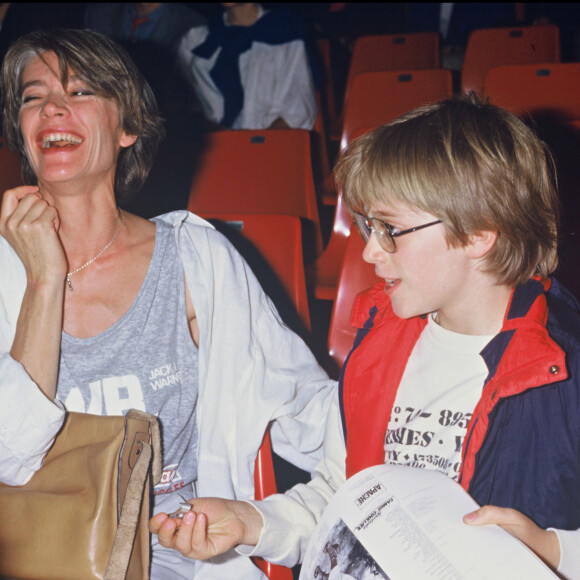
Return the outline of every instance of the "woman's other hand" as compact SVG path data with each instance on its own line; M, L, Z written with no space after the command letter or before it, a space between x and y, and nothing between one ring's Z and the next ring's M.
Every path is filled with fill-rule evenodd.
M256 545L263 523L260 513L250 504L245 502L215 498L201 498L188 501L192 506L191 510L185 513L182 519L173 518L162 512L150 519L149 528L151 532L158 535L159 542L162 546L175 549L186 557L203 560L222 554L239 544Z

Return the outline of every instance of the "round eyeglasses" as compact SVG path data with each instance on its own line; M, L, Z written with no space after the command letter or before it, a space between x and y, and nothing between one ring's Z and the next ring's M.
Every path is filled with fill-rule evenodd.
M353 216L355 224L365 243L368 241L372 233L374 233L381 247L386 251L390 253L396 252L396 247L395 238L400 236L405 235L436 224L442 223L442 220L437 220L418 226L404 230L400 230L375 217L369 217L354 211Z

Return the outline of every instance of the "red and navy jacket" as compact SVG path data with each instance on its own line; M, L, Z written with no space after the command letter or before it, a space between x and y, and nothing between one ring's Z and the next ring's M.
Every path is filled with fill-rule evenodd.
M459 482L481 506L488 504L514 508L524 513L543 528L580 529L580 303L554 279L542 282L533 280L515 289L510 299L502 329L481 352L489 372L469 425L463 445ZM384 439L398 387L413 347L427 322L425 316L401 320L394 313L381 283L358 296L353 308L351 322L359 329L353 347L342 369L340 380L342 417L347 449L346 472L348 477L369 466L384 463Z

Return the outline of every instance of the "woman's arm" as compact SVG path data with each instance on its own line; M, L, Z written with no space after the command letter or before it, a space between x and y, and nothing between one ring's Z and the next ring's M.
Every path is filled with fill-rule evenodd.
M249 556L259 556L273 562L292 567L302 560L311 535L318 520L331 497L345 479L344 464L345 450L339 414L337 395L329 411L323 457L312 474L312 480L307 484L299 484L284 494L273 495L260 502L251 502L211 498L199 498L191 500L192 510L184 514L181 520L162 513L156 515L149 521L150 532L158 534L160 545L177 550L188 557L199 559L207 559L236 547L239 553Z
M45 455L62 425L65 415L63 406L52 399L55 386L62 321L62 289L64 285L64 274L59 283L52 284L56 291L53 303L50 292L36 292L32 280L40 280L39 272L34 263L40 261L50 247L21 238L25 229L38 227L31 224L32 208L40 198L36 187L27 186L6 192L0 214L0 232L3 237L0 246L0 267L3 272L9 271L12 275L0 277L0 392L2 396L0 408L0 480L7 485L24 485L41 466ZM33 210L44 214L43 204ZM58 269L58 258L52 265L55 273ZM59 241L52 236L52 241L59 244L56 248L62 252ZM54 221L52 231L48 228L49 237L54 235ZM19 257L28 254L26 263Z
M27 278L27 284L10 353L13 358L20 363L46 396L51 399L55 397L63 316L64 282L67 270L67 264L63 248L58 235L59 220L56 210L45 201L36 186L23 186L4 192L0 215L0 234L8 241L23 263Z

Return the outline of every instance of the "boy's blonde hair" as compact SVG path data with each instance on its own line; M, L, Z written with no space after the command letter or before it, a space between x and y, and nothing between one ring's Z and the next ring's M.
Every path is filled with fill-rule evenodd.
M475 95L463 96L421 107L355 140L342 154L335 169L336 182L345 204L352 211L362 211L373 202L397 201L421 209L443 221L449 243L454 246L467 244L470 236L479 231L494 230L499 233L496 243L485 258L485 270L494 275L498 283L512 286L523 283L536 275L547 277L557 267L557 233L559 218L559 205L553 161L547 148L531 129L513 114L481 101Z

